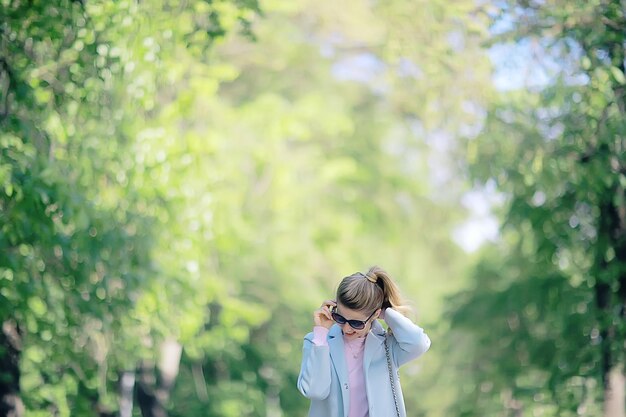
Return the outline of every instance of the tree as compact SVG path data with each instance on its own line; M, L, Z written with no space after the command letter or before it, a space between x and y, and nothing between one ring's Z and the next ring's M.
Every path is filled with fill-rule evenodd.
M96 413L108 416L117 406L116 387L120 372L150 356L151 348L145 346L142 318L136 314L137 301L164 271L153 268L152 245L159 233L155 207L162 207L161 201L146 199L143 191L129 182L128 135L129 116L124 105L150 108L141 88L130 89L133 101L114 90L120 76L132 72L130 61L120 54L121 46L132 34L130 23L143 11L155 10L145 1L140 8L127 3L57 1L51 2L4 2L1 7L0 82L2 89L1 117L0 204L0 255L1 389L0 411L4 415L22 415L24 408L45 414ZM255 7L255 1L222 4L222 13L210 7L186 29L187 45L201 50L225 32L224 18L247 21L238 11ZM170 12L175 3L158 2L162 15Z
M476 333L474 357L494 359L490 364L479 361L471 372L480 382L470 391L474 399L463 406L470 410L481 410L503 401L495 410L507 409L512 416L526 408L541 409L553 415L593 414L596 404L603 404L605 416L624 416L623 379L626 290L626 209L624 152L626 141L624 78L624 30L626 26L623 5L615 1L541 3L543 2L505 2L501 7L485 6L500 31L494 42L515 42L537 50L538 60L531 65L548 75L549 83L524 91L503 92L490 108L483 131L475 141L469 141L470 171L478 182L494 181L508 200L503 210L502 240L498 248L485 255L475 273L476 287L462 296L453 316L457 328ZM489 328L477 325L489 317Z
M460 251L449 239L450 229L462 216L453 198L437 195L444 182L429 175L428 160L448 176L451 162L440 157L454 136L475 122L487 68L479 47L481 17L474 15L464 20L474 2L381 2L353 1L340 8L313 1L266 2L262 19L255 1L195 1L181 3L177 1L8 3L4 8L2 55L8 64L2 79L8 89L7 124L3 125L3 201L3 249L21 256L19 265L0 257L0 266L11 278L0 282L2 321L29 329L20 346L6 332L8 374L19 372L11 387L33 415L89 413L132 415L138 409L144 416L183 415L255 416L303 413L307 404L295 388L303 332L310 328L310 311L345 272L377 262L388 266L433 322L445 280L421 277L458 277ZM415 386L420 367L407 370L404 386ZM22 233L35 225L40 229L26 245ZM421 414L433 406L422 400L413 407ZM460 188L461 181L449 181L451 194ZM453 93L469 89L473 100ZM33 175L31 187L20 182ZM58 344L53 353L48 348L53 339ZM31 250L42 255L30 261Z

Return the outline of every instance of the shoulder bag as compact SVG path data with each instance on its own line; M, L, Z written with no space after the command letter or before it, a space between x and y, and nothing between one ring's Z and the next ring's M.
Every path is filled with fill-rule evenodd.
M388 345L388 338L386 334L384 342L386 356L389 375L391 387L393 395L395 408L397 417L401 417L400 416L396 391L394 380L390 353Z

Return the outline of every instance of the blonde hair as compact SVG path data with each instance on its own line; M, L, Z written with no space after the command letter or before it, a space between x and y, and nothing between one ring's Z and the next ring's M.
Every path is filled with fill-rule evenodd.
M406 315L411 309L405 304L398 287L386 271L377 266L373 266L365 273L358 272L343 278L338 287L336 294L337 301L350 309L359 311L370 312L374 311L379 308L392 308Z

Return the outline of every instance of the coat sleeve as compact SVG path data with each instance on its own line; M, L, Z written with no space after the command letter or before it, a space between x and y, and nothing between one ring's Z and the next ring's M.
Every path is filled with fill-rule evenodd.
M389 308L385 310L385 321L389 326L392 331L392 336L389 340L396 366L402 365L420 356L430 348L431 342L424 330L399 312Z
M313 333L308 333L304 339L301 368L297 383L297 387L302 394L309 399L322 400L327 398L330 392L331 380L330 354L328 345L322 346L316 346L313 342Z

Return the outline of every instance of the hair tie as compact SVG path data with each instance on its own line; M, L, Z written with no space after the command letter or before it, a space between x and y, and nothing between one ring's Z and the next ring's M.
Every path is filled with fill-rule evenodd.
M378 281L378 277L376 276L372 277L369 273L361 273L361 275L362 275L369 281L376 284Z

